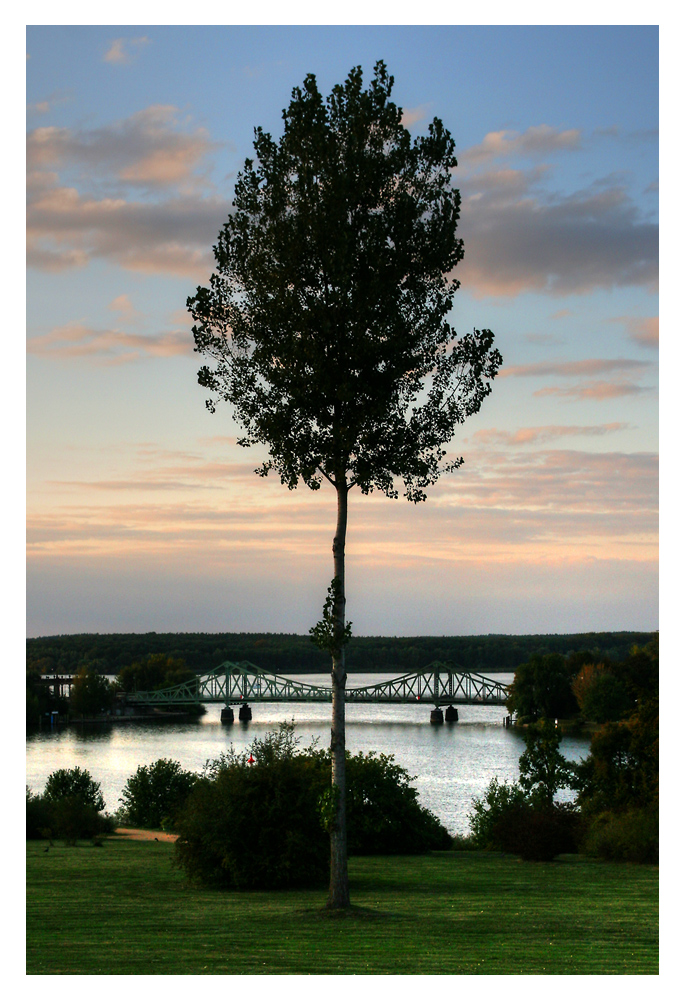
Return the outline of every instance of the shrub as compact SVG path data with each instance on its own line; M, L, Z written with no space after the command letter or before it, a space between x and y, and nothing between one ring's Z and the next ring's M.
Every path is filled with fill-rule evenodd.
M451 836L435 815L419 804L417 790L410 785L410 777L405 769L396 764L392 756L371 752L347 757L347 831L348 851L350 855L401 854L412 854L435 850L448 850L451 845Z
M135 774L128 778L119 801L123 804L123 814L126 820L134 825L151 828L160 828L163 824L174 825L176 815L185 802L197 778L194 773L183 770L178 762L162 758L152 764L139 766Z
M613 861L624 861L640 863L658 863L659 823L657 811L650 809L635 809L621 813L605 812L594 817L584 837L581 849L587 855Z
M206 884L227 888L286 888L324 885L328 873L329 839L322 828L317 808L317 799L327 784L325 771L315 758L298 755L260 764L237 759L219 768L215 778L203 777L197 781L176 820L179 838L176 844L176 859L190 876Z
M54 795L54 790L52 795L34 795L28 787L26 793L26 839L46 839L59 838L72 845L79 839L90 839L104 833L113 832L115 825L113 818L102 814L92 803L75 794Z
M526 860L548 861L562 853L577 852L580 836L581 817L572 805L535 801L516 783L500 783L494 778L488 787L483 799L475 799L470 817L473 843L479 847L516 854Z
M525 805L526 797L520 786L515 783L500 782L494 776L482 798L473 799L473 809L469 817L472 838L477 846L486 849L499 849L497 832L500 825L506 821L513 813Z
M53 832L53 813L51 805L42 796L33 794L27 786L26 791L26 840L33 840L51 836Z
M88 771L76 767L72 769L59 769L48 776L44 793L44 798L49 802L55 803L68 798L73 798L92 808L97 812L104 810L105 806L99 783L95 782Z
M177 818L179 838L176 844L176 859L192 878L215 886L243 888L282 888L324 885L329 873L329 838L324 828L331 795L331 766L329 753L313 746L300 753L292 724L286 723L239 755L232 750L206 765L203 776L197 780ZM435 816L420 806L408 775L389 755L365 754L347 755L347 816L349 854L414 853L451 847L451 837Z

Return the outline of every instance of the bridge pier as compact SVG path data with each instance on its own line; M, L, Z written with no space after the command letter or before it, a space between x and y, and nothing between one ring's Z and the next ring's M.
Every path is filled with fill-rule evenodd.
M447 723L454 722L458 722L458 710L453 705L449 705L446 709L445 714L445 720Z
M245 703L240 705L239 712L239 720L242 722L246 722L252 720L252 712L250 706Z
M221 710L221 715L220 719L221 723L226 724L230 724L234 723L234 712L231 707L226 705L226 707Z
M444 721L444 715L441 709L437 706L431 711L430 720L431 724L441 725Z

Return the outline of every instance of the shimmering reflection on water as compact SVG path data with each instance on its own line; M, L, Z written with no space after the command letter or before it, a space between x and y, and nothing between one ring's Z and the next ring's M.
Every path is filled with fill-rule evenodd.
M435 726L429 723L430 704L416 705L347 705L347 748L352 752L372 750L395 755L396 761L412 775L422 803L440 817L451 833L467 833L472 797L480 795L495 775L500 781L518 778L518 758L524 747L520 734L503 726L504 706L458 706L460 722ZM162 757L178 760L184 768L199 771L207 761L232 745L240 751L285 720L294 720L302 748L316 739L321 747L329 743L330 704L252 703L253 720L249 724L220 725L221 704L207 705L207 714L198 720L163 724L138 722L85 730L79 727L35 734L27 740L27 783L36 793L43 790L48 775L58 768L79 766L87 769L101 784L108 811L114 811L127 778L142 764L148 764ZM589 738L565 737L561 749L569 760L578 760L588 754ZM371 684L395 675L354 675L349 677L349 687ZM313 684L329 685L329 675L299 675L294 678ZM495 679L508 684L513 675L497 674Z

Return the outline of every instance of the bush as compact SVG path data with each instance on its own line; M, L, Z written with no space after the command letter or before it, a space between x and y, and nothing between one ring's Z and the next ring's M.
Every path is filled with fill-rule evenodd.
M26 840L32 840L41 839L51 836L53 832L53 812L51 804L45 801L42 796L33 794L27 786L26 791Z
M208 885L242 888L282 888L324 885L328 877L330 844L324 825L331 794L331 766L329 753L313 746L300 753L292 724L283 724L278 731L254 742L249 750L242 755L232 751L207 764L202 777L197 780L177 818L176 860L190 876ZM420 806L408 775L390 756L372 754L347 755L347 829L349 854L372 854L419 853L433 849L449 849L452 839L436 817Z
M26 839L61 839L72 845L79 839L91 839L102 834L113 832L116 823L111 817L104 815L90 802L74 794L69 794L60 796L34 795L28 787L26 793Z
M237 759L220 767L215 777L203 777L197 781L176 820L179 838L176 844L177 861L193 879L218 887L275 889L324 885L328 874L329 840L322 827L317 809L317 799L327 785L326 773L315 758L298 755L264 764L249 764L245 759Z
M658 864L659 824L657 811L649 810L632 810L621 813L605 812L594 817L584 837L581 849L587 855L613 861L621 861Z
M417 791L409 783L411 778L406 771L394 762L393 756L371 752L347 757L347 831L348 851L350 855L369 855L412 854L435 850L448 850L451 845L451 836L435 815L419 804Z
M548 861L562 853L572 853L578 850L581 820L578 813L572 805L533 801L520 786L514 783L499 783L494 777L482 799L475 799L470 817L470 824L474 845L482 848L516 854L526 860Z
M482 798L473 799L473 809L469 817L471 833L474 843L479 847L487 849L499 849L497 832L500 824L505 822L510 815L526 803L526 797L520 786L515 783L500 782L494 776Z
M163 758L147 766L139 766L135 774L128 778L119 801L123 804L123 815L126 821L138 826L157 829L164 825L173 826L179 809L183 806L197 778L194 773L183 770L178 762Z

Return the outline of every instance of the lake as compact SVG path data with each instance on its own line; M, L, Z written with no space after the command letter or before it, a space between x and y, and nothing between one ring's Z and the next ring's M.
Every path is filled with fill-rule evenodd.
M329 745L331 704L251 703L253 721L226 726L220 723L221 704L206 705L206 714L197 720L169 722L134 722L86 727L71 726L28 736L26 782L35 793L42 792L49 774L58 769L78 766L87 769L101 785L108 812L116 811L123 786L139 765L147 765L163 757L179 761L186 770L201 771L205 763L233 745L237 751L247 748L255 737L261 738L282 721L294 721L303 748L317 738L320 747ZM390 754L413 777L422 804L436 814L452 834L466 834L469 829L468 817L474 796L481 796L492 778L509 781L518 779L518 759L525 746L521 734L502 725L506 710L503 706L458 705L459 722L437 726L430 724L431 704L416 705L347 705L347 747L352 753L374 751ZM560 747L567 760L576 761L588 755L590 737L565 736ZM358 687L392 678L395 674L351 674L347 686ZM287 675L310 684L329 685L329 674ZM512 682L513 674L491 674L491 678L506 684Z

